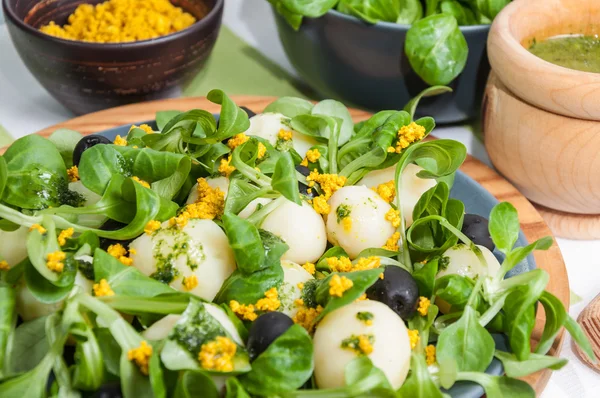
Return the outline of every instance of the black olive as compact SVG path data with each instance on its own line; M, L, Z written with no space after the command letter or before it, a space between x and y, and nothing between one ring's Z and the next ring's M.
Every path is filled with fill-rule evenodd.
M298 165L297 167L296 165L296 170L301 174L306 177L308 177L310 173L310 171L308 167L300 165Z
M315 192L312 188L310 194L308 191L309 187L308 186L301 183L299 183L299 190L300 194L304 195L310 198L314 198L316 196ZM310 173L310 170L306 167L301 165L297 165L299 166L296 166L296 170L301 174L307 177Z
M125 248L131 243L133 239L127 240L116 240L108 238L104 238L100 237L100 246L103 250L107 250L109 246L116 244L120 244ZM118 230L123 228L127 225L111 219L107 220L100 228L101 230L108 231L113 231Z
M253 360L265 351L271 343L288 330L294 323L290 317L280 312L267 312L256 319L253 323L249 331L247 345L247 349L251 360Z
M488 227L488 220L481 216L474 214L466 214L463 221L462 232L471 240L476 244L485 247L492 251L496 248L491 238Z
M121 389L120 382L111 382L101 386L97 391L90 396L94 398L122 398L122 393Z
M413 316L416 310L419 299L419 290L416 282L410 273L403 269L397 266L387 266L384 273L384 279L378 279L366 292L368 298L385 304L398 314L402 319L407 320Z
M89 135L82 138L76 145L73 152L73 164L77 166L79 165L83 152L92 147L99 144L111 144L112 142L107 138L103 136L99 135Z
M248 108L243 106L242 106L239 107L244 110L247 114L249 118L250 118L256 115L257 114Z

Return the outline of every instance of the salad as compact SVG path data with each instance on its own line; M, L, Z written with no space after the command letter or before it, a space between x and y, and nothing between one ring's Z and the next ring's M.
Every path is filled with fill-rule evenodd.
M330 99L314 104L299 98L281 97L256 116L237 106L222 90L212 90L207 99L222 106L219 118L204 110L159 112L154 125L132 126L127 135L111 140L99 135L83 137L72 130L58 130L47 139L32 134L15 141L0 159L0 397L91 396L95 390L112 388L126 397L443 397L456 382L469 381L482 385L488 397L535 397L532 387L517 378L548 368L560 369L567 360L546 355L563 325L592 360L595 356L585 335L557 298L545 290L550 275L540 268L505 279L506 274L532 252L549 248L553 240L547 237L524 247L514 247L520 230L516 209L507 202L495 206L488 219L466 213L463 203L448 196L455 174L467 155L463 144L450 140L424 140L436 125L431 117L413 120L420 95L400 111L382 111L355 125L346 106ZM539 302L547 313L542 339L533 347L530 342ZM506 376L494 376L484 372L495 357L502 362ZM492 333L506 335L511 351L497 349Z

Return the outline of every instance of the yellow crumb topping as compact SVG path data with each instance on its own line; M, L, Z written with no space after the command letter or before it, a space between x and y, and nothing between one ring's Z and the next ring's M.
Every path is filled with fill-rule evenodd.
M395 188L395 184L394 180L391 180L387 182L379 185L374 189L381 198L387 202L390 203L394 200L396 192Z
M314 275L316 271L315 264L308 262L301 266L306 270L306 271L312 275Z
M258 148L257 157L259 160L264 158L265 154L266 154L267 150L266 146L261 142L258 143Z
M46 259L46 265L48 269L54 272L59 273L63 272L64 268L64 264L63 262L66 258L66 254L61 251L55 251L47 254Z
M249 140L249 138L246 134L242 133L240 133L230 138L227 142L227 146L232 150L233 150L237 147L245 143Z
M355 301L361 301L368 300L367 297L366 293L364 293Z
M385 216L385 220L390 222L394 228L398 228L400 226L401 222L400 214L399 210L394 209L390 209L386 214Z
M198 280L196 275L192 274L191 276L183 278L182 283L183 286L185 291L190 291L197 287L198 285Z
M113 142L114 145L121 146L127 146L127 140L119 135L118 134Z
M147 375L149 374L149 364L153 351L152 346L147 343L146 341L142 341L138 348L130 349L128 352L128 360L134 362L138 367L142 374Z
M138 128L142 130L148 134L153 134L154 132L154 130L147 124L141 124L140 126L134 125L131 126L129 131Z
M304 307L300 308L296 314L293 318L294 323L298 324L308 331L309 333L313 332L316 324L316 320L323 310L323 307L319 305L315 308L308 308Z
M278 298L278 292L276 288L272 288L265 292L265 298L258 300L255 306L257 310L264 311L275 311L279 308L281 304Z
M424 127L413 122L407 126L403 126L398 132L398 140L396 146L396 153L400 153L404 149L414 142L421 140L424 137L426 130Z
M312 205L315 211L319 214L325 215L330 213L331 209L330 205L329 205L325 196L321 195L317 197L315 197L312 201Z
M414 349L417 345L419 343L419 339L420 339L418 330L415 330L409 329L408 332L411 349Z
M398 242L400 238L400 234L399 232L395 232L386 242L386 243L383 247L383 249L394 251L398 251L399 247Z
M58 241L60 246L64 246L66 243L67 239L72 237L74 233L74 229L72 228L67 228L69 229L62 230L59 235L58 237Z
M150 220L146 225L144 229L144 231L147 235L151 235L156 231L161 228L161 224L159 221L155 220Z
M339 176L336 174L320 174L317 169L312 170L309 175L306 179L309 183L309 187L313 187L315 184L319 184L322 190L326 200L328 200L336 191L344 186L347 180L345 176Z
M254 321L259 316L255 312L254 304L245 305L247 304L241 304L235 300L230 300L229 306L234 313L241 319L250 321Z
M0 260L0 271L7 271L11 268L6 260L2 260L1 262Z
M353 282L345 276L339 276L339 274L335 274L329 281L329 292L330 296L342 297L345 291L349 290L353 286Z
M134 181L138 183L144 187L146 188L150 188L150 184L149 183L145 181L140 179L139 177L135 176L131 177L133 181Z
M304 288L304 283L301 282L297 284L297 288L301 290Z
M114 296L115 294L113 290L111 288L106 279L101 279L100 282L93 285L93 290L94 294L96 297L109 296Z
M361 334L359 335L352 335L342 341L341 348L348 349L353 351L359 355L370 355L373 351L373 344L375 340L374 336L371 334Z
M318 160L321 156L321 154L317 148L309 150L308 150L305 157L301 163L302 166L308 167L308 163L314 163L318 161Z
M231 155L229 155L227 159L223 158L220 160L220 164L218 170L223 176L229 177L229 175L235 171L235 167L230 165L231 159Z
M199 178L197 181L198 185L197 186L198 197L195 203L187 205L179 215L170 219L168 224L172 227L184 228L190 219L214 219L222 215L224 211L225 201L225 194L218 188L211 188L205 178Z
M244 320L254 321L258 316L255 311L264 311L262 312L276 311L281 305L280 301L278 298L278 292L276 288L272 288L264 293L265 297L260 299L254 304L242 304L232 299L229 304L232 311Z
M189 218L190 218L188 213L187 215L184 210L180 215L173 217L169 220L169 226L172 227L176 227L180 229L182 229L187 225Z
M352 263L348 257L342 256L340 257L331 257L326 259L328 266L332 272L350 272L373 269L381 266L381 260L378 256L364 257L359 258L355 264Z
M429 299L425 297L421 296L419 299L419 303L417 311L418 311L421 316L427 316L429 307L431 303Z
M109 0L94 6L90 4L82 4L68 17L68 24L60 26L53 21L39 29L41 32L64 39L100 43L114 43L129 42L153 39L185 29L196 22L196 18L179 7L174 6L169 0Z
M39 224L33 224L29 229L29 231L37 230L40 234L44 234L48 231L46 229Z
M78 167L74 165L70 168L67 171L68 180L71 182L77 182L79 179L79 174Z
M427 365L433 365L436 361L436 347L433 345L428 345L425 350L426 356L426 361Z
M292 133L293 132L282 129L280 129L278 133L278 138L285 141L288 141L292 139Z
M295 300L294 301L294 305L297 307L303 307L304 305L304 300L300 298L299 298Z
M111 245L108 247L107 252L109 254L117 259L123 264L127 266L131 266L133 262L132 258L127 257L127 251L121 244L117 243L118 244Z
M352 220L350 217L346 217L342 219L342 224L344 231L349 232L352 230Z
M205 369L223 372L229 372L233 371L233 359L236 353L237 345L232 340L227 337L221 336L217 336L215 340L202 345L198 358L202 367Z

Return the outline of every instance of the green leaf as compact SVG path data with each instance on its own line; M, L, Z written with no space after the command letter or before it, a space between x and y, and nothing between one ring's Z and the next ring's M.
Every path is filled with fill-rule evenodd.
M340 102L329 99L328 100L324 100L316 104L312 109L312 115L323 115L339 119L343 122L340 127L339 137L337 141L337 146L341 146L349 141L354 131L354 123L347 107Z
M213 138L216 136L216 121L212 113L202 110L195 109L187 112L181 113L171 119L163 128L161 132L161 136L167 136L171 133L175 133L178 128L182 137L187 142L198 144L208 144L217 142L221 140ZM193 130L189 128L181 128L181 122L192 122ZM148 138L153 137L154 134L146 136Z
M45 328L47 317L44 316L28 322L19 325L15 331L12 343L12 349L10 352L10 364L9 368L10 374L18 374L28 372L35 368L43 359L50 349L46 336L46 332Z
M438 272L439 258L434 259L429 261L420 268L414 270L413 274L412 274L418 286L420 295L426 297L431 297L433 293L434 288L436 281L436 276Z
M220 395L215 384L210 376L202 372L189 371L185 371L179 378L174 394L174 398L193 398L197 397L214 398L219 398Z
M568 315L561 301L556 297L544 290L540 298L540 302L543 306L545 311L545 322L543 334L534 351L538 354L545 354L550 350L555 339L567 319Z
M443 396L440 390L434 383L428 370L425 358L422 352L417 352L413 351L411 357L411 371L406 380L398 391L398 398L442 398Z
M298 325L294 325L270 344L267 349L252 362L252 370L248 373L240 376L239 380L249 393L260 395L275 395L298 389L311 377L314 365L313 360L313 347L312 340L305 329Z
M46 381L55 361L55 356L48 353L33 370L16 377L3 382L0 385L0 396L5 397L17 397L42 398L46 396Z
M502 275L504 275L522 261L534 251L537 250L548 250L552 246L554 242L552 237L544 237L524 247L519 247L509 252L505 260L502 265Z
M73 166L73 154L75 147L79 141L83 138L82 134L76 131L62 128L54 131L47 139L54 144L58 150L61 156L66 167L69 168Z
M468 54L468 46L465 38L459 28L457 21L453 16L446 14L437 14L429 16L414 23L407 33L405 44L405 52L414 71L427 83L433 86L438 85L446 85L453 81L464 69Z
M438 339L436 355L440 361L455 360L460 371L469 371L482 372L486 370L493 358L495 344L493 339L489 332L479 324L477 312L470 306L466 306L462 315L457 322L452 324L443 330Z
M507 376L517 378L524 377L544 369L559 370L568 363L567 359L543 355L532 353L528 360L521 361L513 354L497 350L494 355L497 358L502 362L503 368Z
M439 95L453 91L452 88L445 86L432 86L420 92L417 96L413 98L405 105L404 110L409 113L412 119L414 119L415 114L419 104L422 98Z
M5 189L8 179L8 171L6 161L4 157L0 155L0 202L2 199L3 193Z
M415 22L419 20L423 17L423 6L419 0L400 0L400 12L395 22L398 24L404 24L411 25Z
M226 380L226 394L225 398L250 398L250 396L244 389L240 382L236 378L232 377Z
M66 298L73 288L73 285L68 285L60 287L55 285L38 272L36 268L31 263L29 260L25 260L24 276L26 287L35 299L41 303L48 304L58 303Z
M310 114L314 106L311 102L301 98L293 97L280 97L266 107L263 113L279 113L289 118L293 118L299 115L306 114ZM278 9L279 12L279 6Z
M250 126L250 125L247 113L236 105L222 90L211 90L207 95L207 99L214 103L220 104L221 108L219 124L216 134L215 140L220 141L246 131Z
M274 287L278 287L283 281L283 268L279 265L274 266L249 274L245 274L239 270L235 270L225 281L220 290L213 301L219 304L229 304L231 300L235 300L243 304L251 304L256 303L259 299L264 298L264 293Z
M347 387L346 390L353 396L386 397L395 397L393 389L384 373L379 368L375 367L368 356L358 356L346 365L344 374Z
M286 8L284 4L279 0L267 0L274 5L276 12L281 15L292 28L296 31L298 31L302 23L303 17L302 15L293 12Z
M299 192L298 181L296 175L295 165L289 152L284 152L280 157L276 164L272 179L272 188L282 194L288 200L295 203L300 206L302 205Z
M133 362L129 360L127 351L123 351L120 358L120 368L121 390L124 398L153 397L153 392L149 377L142 374L138 367Z
M493 20L500 11L507 5L512 1L510 0L475 0L476 7L480 13L491 20Z
M520 225L517 211L511 203L503 202L494 207L490 213L489 224L489 231L494 243L499 250L505 254L509 253L515 245L519 235L520 229Z
M564 325L574 341L593 363L597 363L597 359L595 355L594 350L591 344L589 339L586 334L578 323L574 319L568 316Z
M124 156L118 151L114 145L96 145L83 152L79 167L79 174L81 181L85 187L100 195L103 194L113 175L118 174L128 177L132 175L131 165L126 161Z
M456 19L459 25L463 26L470 25L474 25L478 24L478 22L474 12L467 6L463 4L456 0L445 0L440 4L441 12L446 14L453 15Z
M265 254L263 244L258 230L252 223L233 214L225 213L222 218L224 228L235 257L237 265L237 269L243 273L251 273L263 269L268 265L265 262Z
M288 9L292 12L308 17L317 18L322 16L335 6L338 0L281 0L281 3Z
M181 111L171 110L167 110L169 111L158 111L155 118L159 131L162 131L167 124L171 120L182 113Z
M466 277L456 274L448 274L436 280L435 283L434 295L449 303L454 307L461 309L465 307L474 288L474 283Z
M460 372L458 375L458 380L467 381L471 381L479 384L484 388L487 398L503 398L507 397L514 398L535 398L535 392L531 386L524 381L502 376L492 376L484 373L464 372Z
M11 353L8 352L9 349L14 347L15 326L17 321L16 306L16 293L14 288L1 282L0 283L0 380L6 376L10 371L9 365L11 357Z
M327 259L333 257L348 257L348 255L344 249L339 246L333 246L326 251L316 263L316 269L319 270L330 271L329 265L327 263Z

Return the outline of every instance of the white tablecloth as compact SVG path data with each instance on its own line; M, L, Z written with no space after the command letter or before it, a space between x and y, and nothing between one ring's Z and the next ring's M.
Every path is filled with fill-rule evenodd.
M70 113L48 95L29 73L19 58L10 40L6 27L2 25L2 18L0 14L0 123L17 138L73 117ZM226 0L224 23L239 36L290 72L294 73L279 42L272 15L265 0ZM583 299L580 303L572 305L570 312L574 318L600 291L600 241L571 241L563 239L557 239L567 265L571 289ZM571 339L567 338L561 355L569 359L569 364L560 371L554 373L542 398L567 397L582 398L600 396L600 376L585 366L576 358L571 349ZM436 128L435 136L459 140L466 145L470 153L489 165L489 160L483 146L468 129L462 127Z

